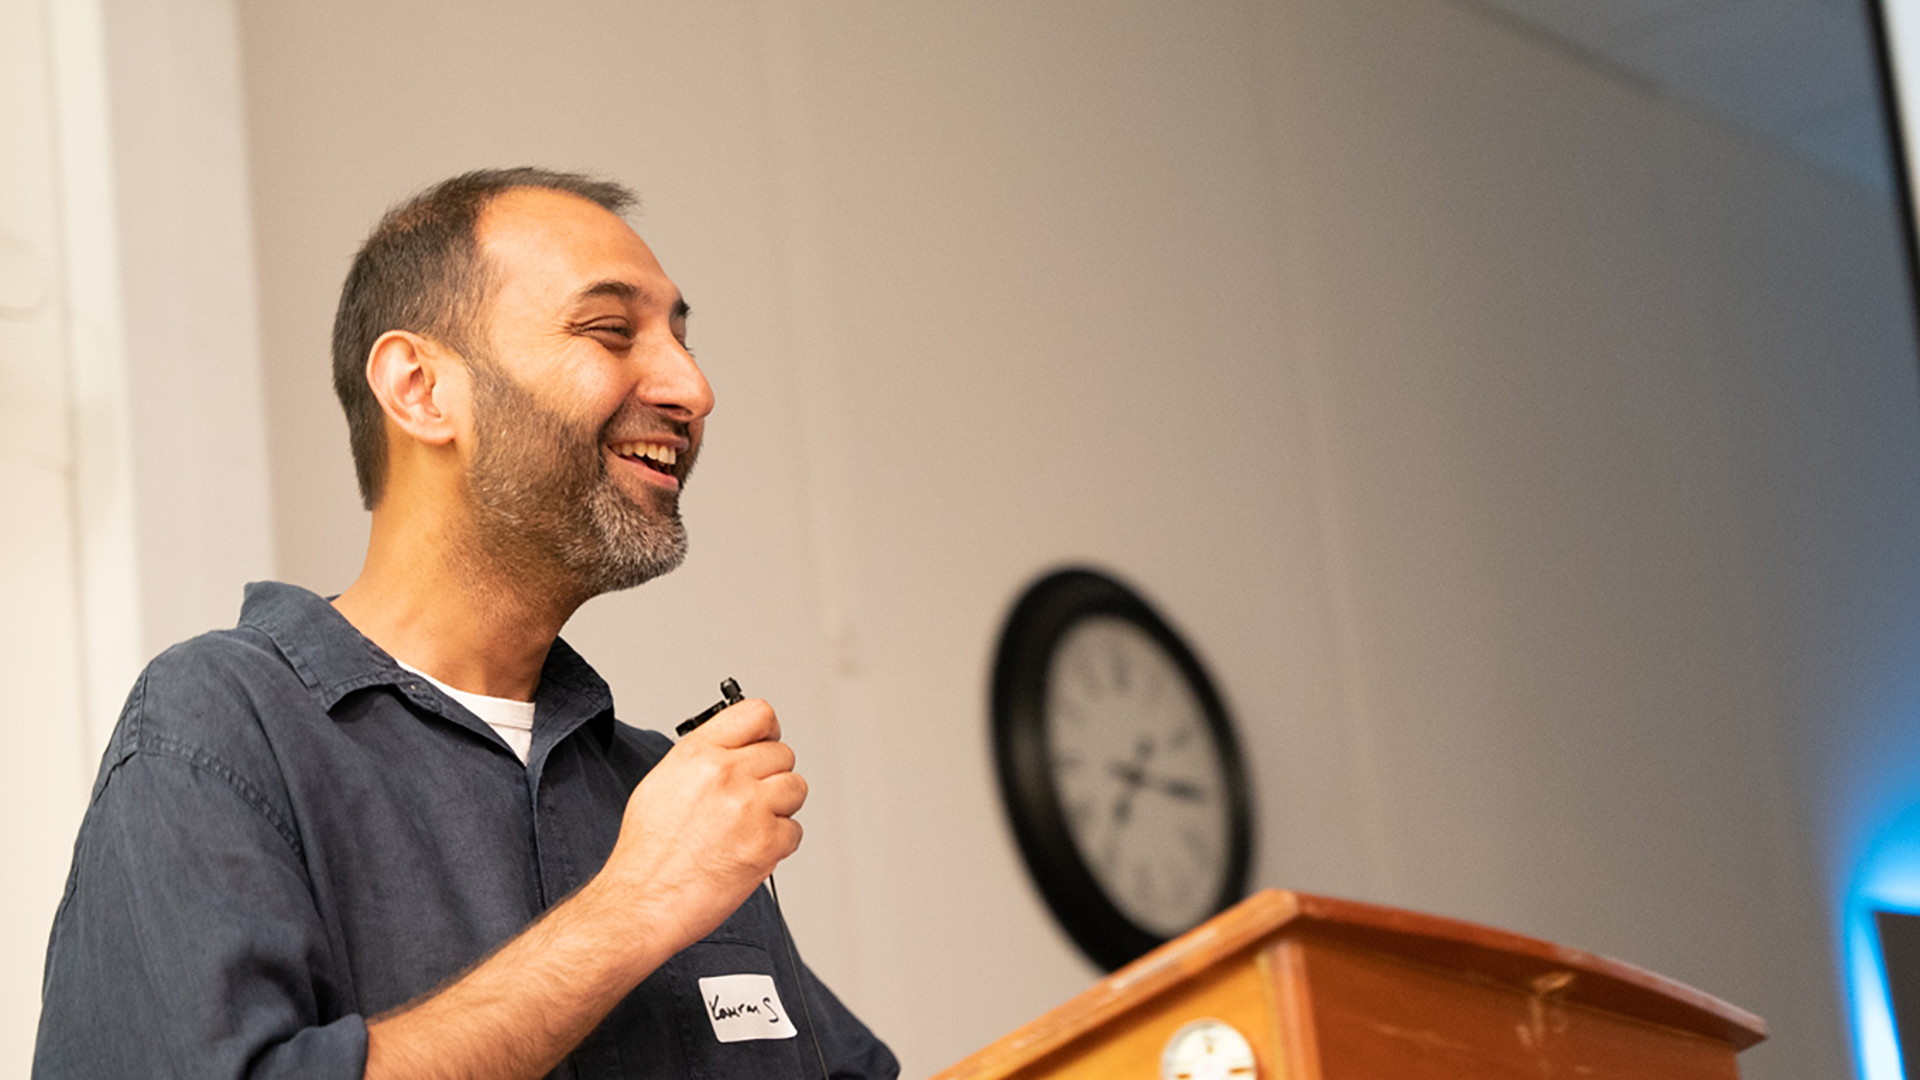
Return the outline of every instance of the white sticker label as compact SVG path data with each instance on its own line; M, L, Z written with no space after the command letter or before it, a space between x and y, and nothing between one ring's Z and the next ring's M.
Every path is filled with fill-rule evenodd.
M794 1038L798 1033L780 999L772 977L764 974L736 974L698 979L703 1009L711 1023L717 1040L723 1043L757 1040Z

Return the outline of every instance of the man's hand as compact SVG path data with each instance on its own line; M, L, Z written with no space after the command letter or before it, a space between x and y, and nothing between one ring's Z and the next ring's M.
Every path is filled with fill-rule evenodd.
M615 849L595 881L630 899L637 924L671 944L667 956L698 940L724 920L800 844L802 829L792 818L807 798L807 784L794 770L795 753L780 740L779 722L770 704L750 698L728 708L691 733L648 773L630 798Z
M751 698L724 710L673 748L642 780L629 800L614 850L599 874L480 964L427 998L369 1022L366 1078L535 1078L549 1073L647 974L724 921L801 841L801 827L791 819L805 801L808 785L793 769L795 754L781 741L778 720L767 702Z

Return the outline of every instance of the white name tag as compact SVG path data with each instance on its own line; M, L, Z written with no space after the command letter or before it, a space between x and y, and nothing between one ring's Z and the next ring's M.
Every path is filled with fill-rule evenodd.
M798 1033L780 999L772 977L764 974L736 974L697 979L703 1008L711 1023L717 1040L723 1043L756 1040L794 1038Z

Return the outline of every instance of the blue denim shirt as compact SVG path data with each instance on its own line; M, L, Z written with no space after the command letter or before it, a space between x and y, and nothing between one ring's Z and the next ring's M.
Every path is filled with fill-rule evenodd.
M180 644L154 660L135 685L102 761L48 949L35 1077L362 1077L368 1017L409 1002L473 965L594 874L612 850L629 792L671 746L665 737L616 722L607 685L563 642L555 641L538 687L532 749L525 767L485 723L368 642L321 597L284 584L249 585L238 627ZM765 890L759 890L711 935L675 956L631 993L552 1075L562 1077L819 1077L795 979ZM771 976L780 1003L796 1011L797 1037L720 1042L698 980L735 973ZM807 1010L833 1077L895 1077L892 1054L802 965Z

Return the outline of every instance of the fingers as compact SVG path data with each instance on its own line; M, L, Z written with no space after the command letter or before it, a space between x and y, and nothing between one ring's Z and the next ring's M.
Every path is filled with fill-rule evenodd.
M699 740L723 747L740 747L763 741L777 741L781 734L779 722L771 706L763 699L746 699L720 712L706 723L686 736L687 740Z
M731 840L726 850L744 866L752 867L750 876L757 878L771 872L775 864L792 854L798 847L802 833L801 825L793 816L800 808L806 797L805 783L796 774L788 774L775 780L761 782L757 795L755 810L747 819L751 824L731 834ZM708 849L708 859L719 853L713 849Z
M757 780L793 771L797 760L796 755L790 746L782 742L767 741L750 744L732 752L735 765Z
M768 703L760 699L748 699L726 709L684 738L677 750L705 760L716 776L730 775L757 782L755 797L776 816L789 817L803 805L808 789L805 780L793 771L797 761L794 749L779 740L780 728L776 714Z
M777 817L789 819L801 809L809 793L809 788L804 778L794 772L785 772L762 780L763 795L768 810Z
M740 757L733 764L737 775L744 775L751 785L737 789L743 802L756 805L777 817L790 817L801 809L810 790L804 778L792 769L794 761L792 752L783 744L758 744L733 753Z
M727 708L681 740L637 785L630 800L615 849L602 871L611 888L634 894L633 910L661 907L653 922L679 928L671 936L677 947L715 926L784 859L798 850L804 832L794 817L808 798L808 784L795 770L795 751L780 740L780 722L767 702L754 698Z
M784 852L778 859L784 859L794 853L800 845L804 830L798 821L787 818L782 820L786 828L787 840Z

